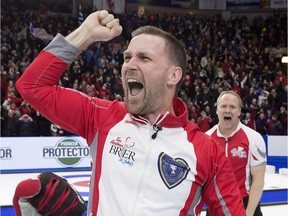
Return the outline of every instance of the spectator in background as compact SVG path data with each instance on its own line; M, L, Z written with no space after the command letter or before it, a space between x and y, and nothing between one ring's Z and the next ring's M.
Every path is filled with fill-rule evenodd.
M262 71L261 70L261 75L260 75L262 80L266 79L267 80L271 80L271 77L272 73L268 66L269 65L265 65Z
M189 117L190 119L194 118L195 120L198 119L199 113L199 111L196 106L192 104L189 110Z
M265 115L265 119L267 122L268 125L268 122L272 120L272 117L273 113L271 108L269 108L268 110L267 108Z
M273 52L272 54L274 55L275 61L280 62L281 62L281 59L283 55L282 52L280 45L279 44L273 49L272 53Z
M262 102L261 106L259 108L263 110L265 114L266 113L267 113L268 108L270 111L272 108L272 107L269 103L267 99L264 99Z
M8 93L12 92L16 92L15 91L14 81L12 80L8 80L8 85L5 91L3 92L6 92L5 99L7 99L8 95Z
M91 97L99 97L99 94L96 89L94 84L90 84L92 85L87 85L85 90L83 92Z
M202 110L200 114L202 116L198 117L197 122L197 124L201 131L205 132L209 130L211 128L212 122L212 120L209 115L208 117L205 110Z
M262 89L260 95L258 97L258 107L261 107L264 101L266 101L268 97L269 93L270 92L263 90L265 89Z
M104 83L101 88L100 88L98 97L102 99L109 99L109 97L111 93L110 88L109 89L107 83Z
M241 97L241 89L240 84L238 80L235 80L232 86L231 90L233 90L235 92Z
M203 94L202 89L199 85L195 85L195 92L196 94L192 103L196 106L197 106L198 109L202 109L203 105Z
M229 80L224 79L221 83L219 87L221 87L222 90L225 91L231 90L231 86L228 81Z
M63 136L64 132L63 128L62 128L56 124L52 123L50 126L50 128L52 136Z
M69 69L71 76L71 80L77 80L79 81L81 79L82 75L82 71L84 71L84 60L80 57L82 56L78 56L71 64L69 68Z
M280 112L278 118L279 119L281 124L283 127L283 135L287 135L287 129L288 131L287 124L287 109L285 105L281 105L280 108Z
M17 123L18 129L18 136L21 137L36 136L36 124L32 118L32 117L27 114L23 114L19 119Z
M255 130L255 120L253 116L252 117L251 113L247 112L245 115L245 118L243 122L246 126L254 130Z
M63 87L68 88L66 87L71 87L69 88L73 87L71 85L71 77L68 72L69 71L66 71L61 79Z
M203 99L202 107L200 108L205 109L206 106L209 106L210 108L214 105L213 96L209 88L207 88L209 87L205 85L203 89L202 97Z
M267 121L265 119L265 114L262 112L261 111L257 119L256 120L255 124L256 126L256 131L262 135L266 135L267 133Z
M101 49L101 43L93 43L89 48L85 49L84 54L85 52L85 56L84 60L86 64L85 65L91 70L93 70L95 66L97 68L102 66L98 59Z
M273 112L275 112L279 111L281 103L281 97L279 96L282 96L277 93L276 88L273 88L267 98L268 102L271 106Z
M34 118L35 114L36 114L36 110L30 106L30 105L27 101L23 100L23 101L19 107L20 114L22 115L26 114L31 117Z
M287 79L282 70L279 70L276 75L274 79L274 84L277 88L277 86L281 86L282 88L286 88L285 87L287 84Z
M246 102L245 106L248 107L248 110L250 106L251 107L252 103L253 99L257 101L258 99L258 95L257 97L256 90L252 87L251 86L250 91L246 98ZM254 106L252 106L252 107L256 107Z
M257 103L258 99L257 101L258 98L254 98L253 100L252 98L252 102L250 106L251 107L248 107L247 111L251 114L250 117L253 121L255 120L256 116L260 109L259 105L258 107L258 101Z
M37 136L50 136L52 135L51 130L51 122L37 111L36 113L36 117L35 117L37 124Z
M17 136L18 131L17 130L17 122L20 116L20 112L19 109L14 101L10 101L6 107L4 108L4 112L3 119L4 117L3 123L5 124L0 126L4 128L3 131L3 135L1 136L8 136L10 137Z
M273 82L269 80L265 79L263 79L262 82L262 86L263 90L267 91L268 93L269 96L269 92L270 94L272 87L273 89Z
M116 94L115 96L115 100L122 101L123 101L123 99L121 95L120 94Z
M72 85L72 89L73 89L78 91L79 89L79 80L77 79L75 79Z
M217 112L219 123L205 133L209 135L215 139L223 149L230 160L234 169L234 171L243 200L247 215L256 216L263 216L260 207L260 199L263 191L266 162L266 148L264 139L259 133L246 126L240 122L239 117L241 114L242 101L238 94L233 91L223 91L217 99ZM209 210L206 215L210 215Z
M200 63L200 64L202 68L203 69L204 69L208 66L210 66L211 60L211 55L210 51L207 51L205 55L205 56L202 57Z
M23 99L15 96L15 91L10 91L9 93L8 91L7 99L5 99L2 105L5 110L8 110L11 103L14 103L15 107L17 107L18 110L18 106L23 102Z
M282 135L283 133L283 127L281 123L278 119L278 115L279 114L275 113L272 115L272 119L268 122L267 129L267 134L270 135Z
M122 82L120 71L118 66L115 65L113 69L113 73L111 81L111 93L114 95L120 94L118 95L123 95Z

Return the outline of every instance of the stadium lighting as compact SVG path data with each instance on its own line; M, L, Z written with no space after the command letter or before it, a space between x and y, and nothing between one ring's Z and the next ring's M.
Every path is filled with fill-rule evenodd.
M281 60L282 63L288 63L288 56L283 56Z

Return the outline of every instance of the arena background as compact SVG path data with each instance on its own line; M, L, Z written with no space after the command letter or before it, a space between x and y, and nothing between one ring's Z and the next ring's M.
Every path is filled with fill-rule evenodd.
M0 202L1 210L0 215L9 216L14 214L11 204L14 189L18 182L26 178L35 176L39 172L46 170L53 171L66 178L73 183L87 202L90 171L89 157L85 152L87 145L85 141L79 137L71 136L65 137L1 137L0 160L1 171L0 178L0 189L1 197ZM165 0L113 0L92 0L65 0L61 1L55 0L44 0L40 1L34 0L1 0L1 13L3 7L18 7L24 10L33 10L41 12L41 9L52 14L72 15L75 19L79 17L79 8L83 9L85 17L89 10L104 9L112 11L116 14L129 13L137 13L139 16L163 13L170 15L179 14L186 16L207 17L215 19L220 16L222 19L227 20L237 17L245 16L251 22L255 16L269 17L276 13L287 14L287 0L257 0L253 1L213 0L200 1L202 0L179 1L173 0L169 1ZM261 201L261 206L266 207L264 212L266 216L274 214L279 215L287 215L287 199L288 177L287 166L288 150L287 135L281 136L269 136L264 136L267 148L268 164L266 176L265 189ZM66 142L71 143L71 141L77 144L78 150L74 155L69 158L64 158L57 150L61 142ZM287 47L281 47L283 55L287 57ZM50 155L43 155L43 152L49 148ZM273 46L266 49L272 50ZM33 153L28 149L34 149ZM267 210L269 206L271 210Z

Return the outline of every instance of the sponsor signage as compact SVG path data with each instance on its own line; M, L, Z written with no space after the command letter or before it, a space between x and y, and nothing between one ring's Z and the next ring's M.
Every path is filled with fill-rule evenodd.
M287 9L287 0L270 0L270 8L278 9L282 8Z
M128 0L127 3L134 3L138 4L151 5L165 7L183 8L192 9L198 9L199 0Z
M288 156L288 137L286 136L275 136L269 135L267 138L268 143L268 147L267 152L268 152L268 156Z
M3 137L1 138L0 157L1 167L1 171L11 171L15 170L19 171L23 170L44 169L52 169L58 170L70 168L90 168L91 159L90 156L90 150L84 138L78 137L33 137L29 138L19 137L11 137L7 138Z
M226 0L201 0L203 1L199 1L199 9L202 10L226 10Z

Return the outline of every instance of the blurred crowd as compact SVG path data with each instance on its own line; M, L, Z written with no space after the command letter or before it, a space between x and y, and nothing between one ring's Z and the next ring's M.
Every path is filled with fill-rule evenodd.
M280 63L282 56L287 54L287 14L282 14L276 10L273 15L265 17L255 16L251 21L244 16L236 17L228 21L222 20L221 16L203 17L196 17L192 15L144 14L130 13L117 15L123 28L123 34L109 42L94 43L77 58L67 69L56 85L81 91L91 96L111 100L123 100L123 94L121 80L122 53L126 48L133 29L145 25L151 25L159 27L166 31L170 32L183 42L187 50L188 66L183 82L177 96L181 97L187 104L189 111L187 118L199 126L202 131L206 131L217 123L216 108L216 99L222 90L232 90L237 92L243 100L242 113L240 119L243 123L264 135L287 135L287 64ZM65 36L79 25L77 19L68 14L52 13L41 3L38 10L23 10L23 6L16 4L2 4L1 15L1 136L54 136L71 135L69 132L50 122L27 103L15 89L15 82L38 54L49 42L35 37L30 33L29 28L30 23L35 27L44 29L54 36L59 33ZM84 18L94 9L84 9Z

